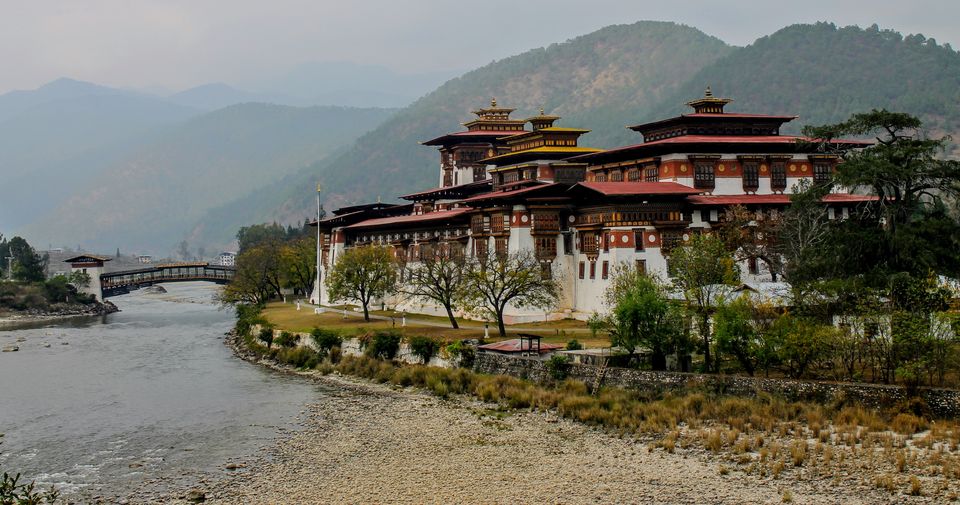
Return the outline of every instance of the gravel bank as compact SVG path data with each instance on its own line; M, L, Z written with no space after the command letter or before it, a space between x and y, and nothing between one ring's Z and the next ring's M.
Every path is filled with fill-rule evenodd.
M723 476L720 471L722 461L700 449L679 449L674 454L648 449L649 441L618 437L550 414L523 412L497 412L485 404L467 399L443 400L415 391L394 389L346 378L319 376L315 379L336 387L336 393L320 399L304 414L305 429L285 436L254 461L245 462L218 482L200 484L209 504L406 503L708 503L713 504L782 503L787 492L795 503L902 503L926 498L883 493L866 485L833 485L822 478L805 480L800 473L782 475L779 479L749 475L734 468ZM129 502L187 503L185 488L170 496L134 496Z

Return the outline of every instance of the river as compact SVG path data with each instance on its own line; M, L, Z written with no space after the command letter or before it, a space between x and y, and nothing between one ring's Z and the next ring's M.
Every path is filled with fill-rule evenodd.
M263 446L270 445L280 431L297 428L296 419L309 401L323 391L317 386L277 374L235 358L222 340L233 322L232 312L219 309L212 299L217 286L201 283L166 284L167 294L151 294L140 291L111 299L122 311L108 316L45 323L0 330L0 345L17 344L21 350L0 355L0 470L17 472L44 485L54 484L70 496L120 496L146 481L162 482L160 489L223 473L225 463L251 457Z

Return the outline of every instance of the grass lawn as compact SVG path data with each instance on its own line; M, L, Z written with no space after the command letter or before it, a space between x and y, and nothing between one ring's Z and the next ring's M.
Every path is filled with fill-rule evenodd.
M339 331L346 336L356 335L364 332L388 329L395 329L405 336L427 336L443 340L450 340L472 338L482 338L484 333L481 328L457 329L417 324L412 318L445 323L449 320L443 317L410 315L406 327L401 327L401 317L396 317L395 326L389 321L375 320L364 322L361 315L348 308L348 316L345 320L340 312L327 312L315 315L310 308L304 307L297 312L295 304L285 304L278 301L267 305L262 315L279 329L298 332L310 332L315 326ZM566 333L567 329L585 328L585 324L579 321L562 320L553 322L523 323L512 327L523 328L521 332L534 334L542 336L545 343L565 344L575 338L587 347L609 347L609 340L604 336L593 337L588 333ZM500 340L495 325L491 325L490 332L491 340ZM507 326L508 338L515 338L517 332L511 330L512 326ZM385 312L371 311L371 314L392 315L390 311ZM474 321L463 321L464 324L478 324Z

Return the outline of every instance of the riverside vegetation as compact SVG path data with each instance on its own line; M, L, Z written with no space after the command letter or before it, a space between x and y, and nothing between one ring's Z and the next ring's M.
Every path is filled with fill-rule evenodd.
M843 399L824 405L807 402L794 402L764 393L755 398L730 397L708 391L691 390L682 394L660 394L611 388L592 391L582 382L566 379L543 385L512 377L474 373L466 368L443 368L420 365L402 365L393 360L401 337L386 331L366 336L365 356L342 356L340 336L326 330L316 329L310 337L316 346L278 347L258 341L251 328L265 322L254 307L238 307L237 334L249 352L310 374L351 376L398 387L415 387L443 399L472 398L497 405L497 409L551 413L645 443L648 451L702 453L716 463L719 475L737 472L750 477L782 482L822 482L834 485L857 485L877 492L957 501L960 488L960 425L956 421L932 418L921 401L915 399L883 412L866 409ZM466 353L460 342L442 348L441 354Z

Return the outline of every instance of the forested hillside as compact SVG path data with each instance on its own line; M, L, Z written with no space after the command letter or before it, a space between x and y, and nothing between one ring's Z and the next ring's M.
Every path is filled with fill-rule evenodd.
M458 123L471 118L470 110L496 97L501 105L519 108L516 117L532 114L540 107L564 117L560 124L591 129L582 144L602 148L639 142L641 138L623 126L687 112L684 103L701 95L708 84L717 94L736 99L729 109L735 111L796 114L801 117L788 128L797 132L803 125L839 121L854 112L884 107L916 114L940 133L960 133L960 53L917 35L905 37L888 29L839 27L827 23L789 26L744 48L734 48L693 28L662 22L642 22L634 24L608 27L588 35L492 63L445 84L360 139L350 151L303 171L302 179L283 182L300 186L296 192L281 188L272 191L272 216L281 220L309 213L313 205L313 181L322 180L327 208L358 203L436 185L438 159L435 150L417 143L460 128ZM246 200L245 205L260 205L266 202L259 194L260 201ZM291 193L287 199L278 201L282 192ZM373 174L378 184L369 184Z
M660 105L656 116L674 115L686 111L683 102L702 93L705 84L710 84L717 93L736 99L729 108L733 110L794 114L800 118L789 125L790 131L797 132L804 124L823 124L844 120L854 112L880 108L908 112L922 118L927 125L943 132L960 133L960 52L919 35L904 36L897 32L877 28L837 27L826 22L813 25L795 25L780 30L707 65Z
M534 50L487 65L450 81L405 109L376 129L365 135L346 153L303 172L303 181L289 181L303 188L275 206L279 218L295 218L311 207L314 197L312 181L323 180L323 198L329 208L377 198L392 199L399 194L436 185L438 161L436 151L418 143L447 132L462 129L461 123L473 117L469 111L488 104L494 96L500 105L519 108L513 116L522 118L536 113L541 106L548 112L563 116L560 125L585 127L594 130L583 139L585 144L610 147L633 118L642 117L704 66L732 51L730 46L693 28L665 22L641 22L631 25L612 26L566 42ZM249 202L252 206L259 196L251 195Z
M361 109L334 107L316 107L302 108L253 103L236 105L194 118L130 153L79 187L74 194L23 231L36 243L62 245L82 244L86 248L109 250L122 246L125 250L163 254L173 250L184 234L206 210L237 198L314 162L382 122L393 111L385 109Z

